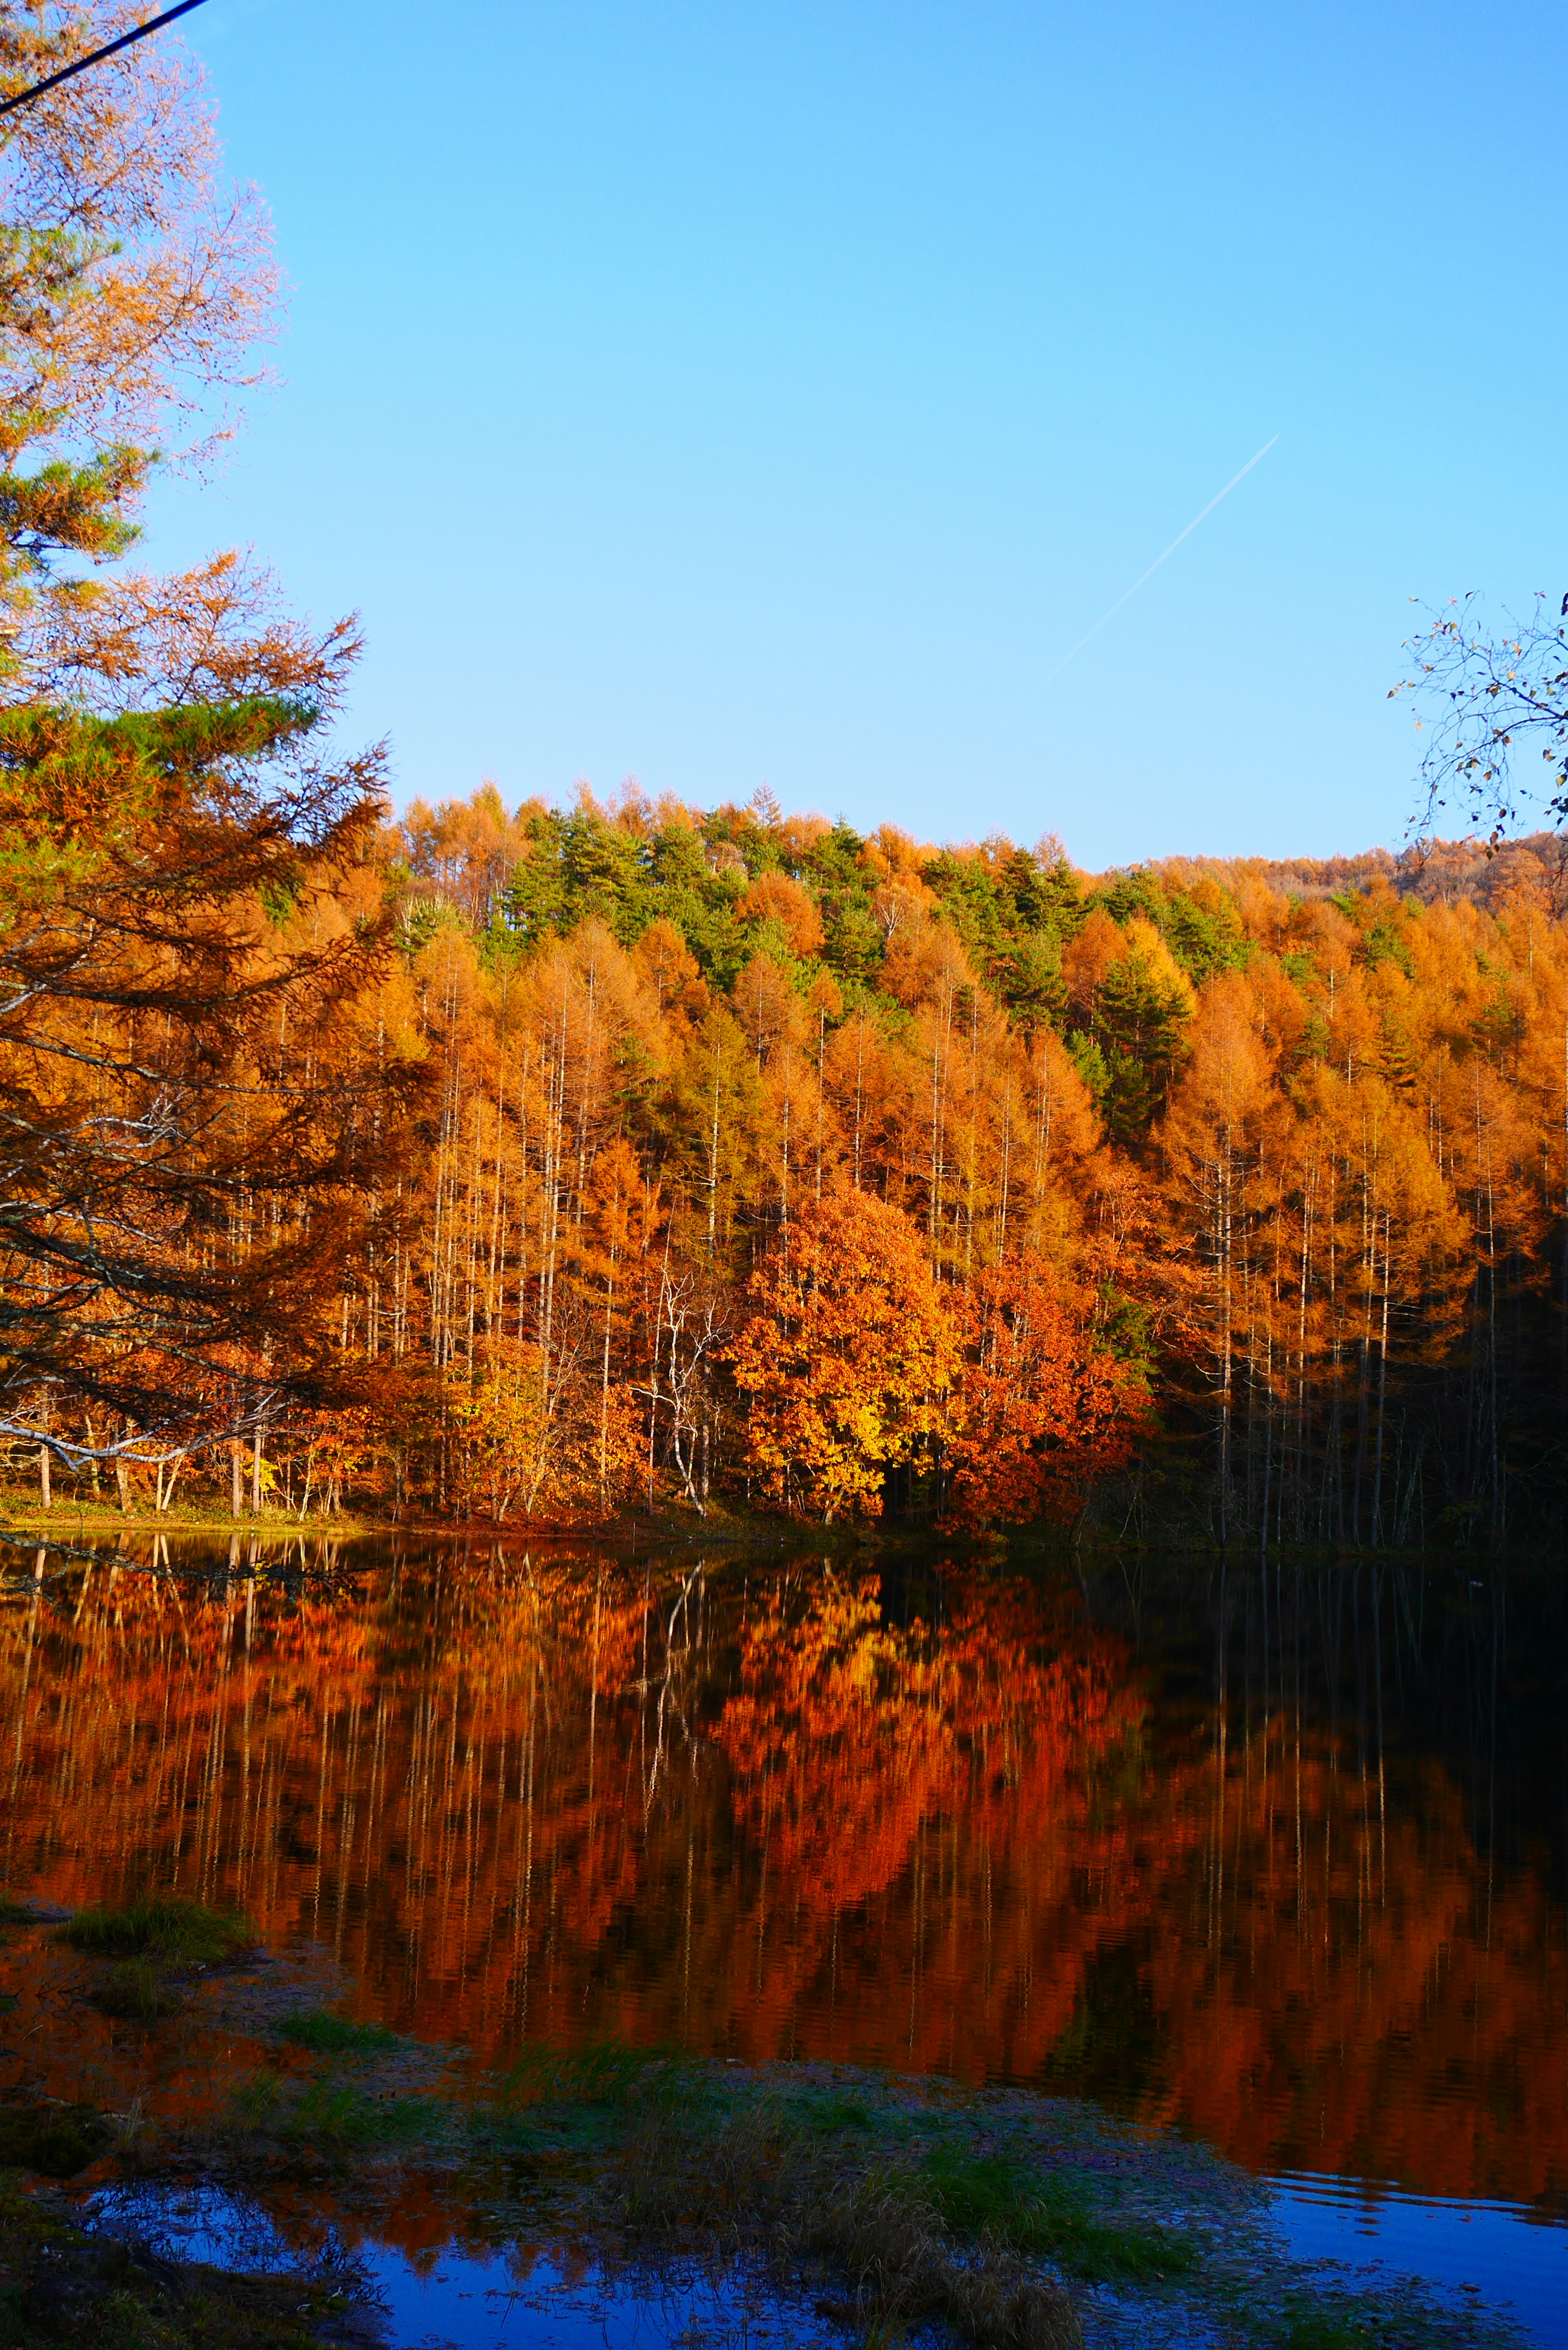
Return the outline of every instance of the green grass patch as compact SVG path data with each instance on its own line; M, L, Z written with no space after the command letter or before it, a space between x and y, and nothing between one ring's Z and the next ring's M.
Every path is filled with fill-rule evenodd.
M318 2053L374 2055L398 2049L404 2044L400 2035L381 2027L357 2023L327 2011L297 2011L283 2018L275 2028L279 2036L293 2044Z
M102 2152L109 2140L109 2129L99 2115L88 2106L18 2105L0 2106L0 2164L57 2178L72 2177Z
M1153 2282L1191 2273L1198 2263L1198 2251L1188 2236L1168 2226L1104 2220L1047 2197L1034 2209L1012 2240L1019 2248L1047 2258L1069 2274L1087 2282Z
M93 2006L112 2016L152 2023L181 2012L185 2003L181 1992L165 1980L158 1967L144 1958L114 1965L88 1995Z
M817 2138L873 2133L878 2126L870 2110L862 2101L843 2094L822 2095L804 2095L791 2100L786 2109L789 2122L807 2136Z
M690 2076L690 2068L663 2052L639 2049L618 2041L604 2041L563 2053L535 2043L526 2047L504 2079L504 2092L508 2103L573 2106L620 2110L650 2103L668 2102Z
M427 2099L392 2097L374 2098L350 2086L318 2085L307 2090L296 2104L286 2126L286 2135L292 2143L308 2142L344 2151L404 2147L444 2136L449 2119L446 2108Z
M435 2144L448 2138L453 2118L452 2109L435 2101L412 2097L376 2096L353 2085L317 2081L297 2094L275 2074L262 2072L236 2091L231 2102L231 2116L242 2134L292 2147L310 2147L336 2154Z
M5 1896L0 1896L0 1926L23 1925L34 1922L33 1911L28 1905Z
M106 1958L156 1958L171 1963L210 1963L226 1959L254 1945L258 1938L252 1922L242 1914L220 1912L174 1896L145 1893L122 1908L98 1907L83 1910L60 1930L61 1939L85 1955Z
M1377 2337L1366 2323L1347 2312L1317 2306L1287 2306L1283 2331L1280 2337L1284 2350L1371 2350Z
M1009 2156L973 2157L944 2144L928 2154L918 2174L938 2213L953 2234L971 2240L983 2239L1050 2261L1068 2273L1087 2282L1147 2282L1190 2272L1197 2263L1197 2251L1189 2238L1172 2228L1102 2219L1090 2209L1080 2189L1058 2178L1037 2178L1023 2163Z

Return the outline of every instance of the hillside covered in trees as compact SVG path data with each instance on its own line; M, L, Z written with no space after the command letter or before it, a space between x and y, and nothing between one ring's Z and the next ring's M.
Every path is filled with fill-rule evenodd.
M943 1297L968 1297L1016 1257L1091 1338L1146 1378L1158 1415L1099 1507L1298 1540L1402 1541L1443 1528L1496 1538L1549 1509L1561 1475L1567 961L1544 856L1514 853L1515 888L1483 912L1462 884L1484 856L1429 852L1422 868L1455 877L1445 898L1397 890L1397 868L1284 891L1250 865L1078 875L1054 844L924 849L889 826L863 839L845 825L783 816L768 798L706 813L627 795L614 806L505 813L493 792L433 812L416 805L401 832L404 1030L440 1062L441 1117L428 1122L414 1253L399 1259L396 1346L468 1370L507 1331L535 1347L566 1256L568 1309L607 1329L609 1376L644 1399L657 1456L693 1488L745 1475L746 1419L722 1358L748 1310L746 1285L800 1215L840 1182L888 1202L914 1233ZM942 1452L939 1414L913 1451L917 1469Z
M168 1260L263 1265L275 1308L173 1352L142 1335L142 1393L163 1390L161 1418L87 1366L79 1402L56 1380L57 1463L96 1481L105 1414L121 1409L120 1483L165 1506L176 1478L213 1482L240 1506L366 1505L537 1524L670 1505L777 1508L809 1520L888 1512L974 1528L1050 1521L1127 1534L1368 1544L1532 1538L1556 1524L1563 1480L1568 953L1547 856L1530 844L1501 891L1483 856L1455 847L1426 856L1445 886L1418 889L1392 858L1274 887L1268 867L1170 864L1089 878L1052 841L940 847L781 812L768 795L707 812L639 795L509 813L493 788L366 835L265 902L249 951L273 972L272 1087L291 1063L308 1117L252 1123L258 1163L248 1180L233 1087L210 1108L203 1149L223 1146L227 1207L168 1219ZM286 1000L306 970L313 1012L291 1047ZM316 1172L291 1185L282 1150Z
M0 11L0 65L39 96L6 118L5 218L17 260L0 298L0 1454L14 1492L166 1513L195 1494L241 1511L359 1508L528 1523L599 1521L638 1509L767 1509L815 1523L888 1513L974 1532L1037 1523L1203 1541L1495 1544L1561 1532L1568 1367L1568 965L1561 834L1295 865L1191 863L1086 876L1054 844L941 847L752 803L704 810L639 795L509 811L494 790L391 821L379 754L336 759L326 747L358 645L351 620L313 634L254 564L223 552L173 576L132 568L149 480L213 448L275 326L279 278L254 192L228 191L196 68L175 42L123 46L80 80L49 78L98 36L92 11ZM1520 651L1482 642L1463 615L1439 618L1420 668L1464 723L1439 736L1473 785L1556 705L1513 709ZM1548 613L1531 646L1556 676L1563 640Z

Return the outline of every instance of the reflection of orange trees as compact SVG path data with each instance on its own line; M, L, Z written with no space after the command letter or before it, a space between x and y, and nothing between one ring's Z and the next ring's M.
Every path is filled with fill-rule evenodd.
M1093 1819L1094 1789L1113 1752L1135 1744L1144 1701L1126 1679L1118 1643L1087 1630L1079 1610L1026 1589L977 1579L939 1627L898 1631L877 1623L873 1586L822 1589L804 1606L774 1607L746 1638L741 1693L726 1707L719 1734L733 1770L732 1803L760 1856L758 1880L741 1933L730 2026L738 2050L753 2057L790 2052L979 2073L1035 2074L1070 2021L1086 1956L1071 1911L1078 1870L1108 1866L1108 1838ZM1106 1938L1103 1921L1091 1922L1089 1947Z
M1066 1658L1041 1648L1054 1630L1021 1595L982 1587L935 1634L918 1622L907 1631L881 1623L875 1575L848 1587L828 1574L803 1610L777 1593L744 1638L742 1691L726 1705L718 1734L732 1770L734 1808L772 1866L802 1883L804 1900L825 1914L887 1889L909 1864L922 1822L960 1811L971 1834L1025 1799L1040 1817L1086 1748L1101 1749L1133 1727L1141 1707L1129 1690L1111 1688L1121 1658L1115 1643L1092 1638L1086 1654Z
M924 1625L883 1621L870 1585L795 1575L747 1595L702 1580L472 1551L400 1562L358 1607L282 1599L243 1579L210 1596L105 1568L52 1613L40 1594L0 1611L0 1709L8 1729L0 1871L11 1885L69 1904L153 1879L252 1911L268 1936L325 1941L362 1985L362 2012L489 2051L614 2032L744 2057L820 2056L1125 2087L1151 2116L1179 2116L1251 2162L1351 2167L1446 2189L1542 2194L1568 2176L1568 2126L1556 2089L1568 2067L1568 1957L1542 1869L1490 1867L1447 1773L1403 1774L1280 1714L1231 1731L1185 1715L1157 1749L1146 1700L1115 1642L1091 1631L1072 1598L974 1575Z
M1568 2125L1560 2087L1568 2062L1568 1955L1543 1867L1501 1868L1475 1848L1459 1788L1433 1764L1391 1803L1375 1758L1298 1743L1294 1724L1282 1717L1262 1727L1220 1775L1216 1754L1173 1778L1148 1808L1132 1903L1147 1916L1147 1984L1167 2050L1158 2111L1183 2120L1253 2166L1340 2169L1405 2180L1433 2191L1561 2198L1568 2177ZM1165 1856L1172 1827L1186 1825L1184 1865L1172 1870Z
M243 1581L211 1597L117 1573L94 1574L65 1623L33 1604L5 1616L5 1714L20 1730L5 1850L5 1870L66 1903L114 1894L147 1877L247 1908L271 1939L297 1933L329 1941L355 1973L418 1981L417 2010L435 2031L465 2022L444 2000L445 1987L465 1987L500 1952L504 2010L507 1917L545 1900L555 1926L592 1939L635 1881L635 1854L587 1856L580 1897L569 1895L559 1855L576 1851L609 1783L577 1740L595 1711L602 1737L611 1700L630 1680L641 1605L562 1567L535 1575L524 1561L487 1572L471 1559L452 1576L411 1575L376 1610L279 1601Z

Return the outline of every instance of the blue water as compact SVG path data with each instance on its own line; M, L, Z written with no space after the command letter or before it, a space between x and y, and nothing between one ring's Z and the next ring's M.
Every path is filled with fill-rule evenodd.
M329 2278L349 2293L366 2290L381 2313L390 2350L669 2350L698 2340L713 2350L728 2343L774 2350L840 2341L802 2305L787 2303L733 2269L717 2282L696 2272L659 2279L610 2278L592 2264L449 2246L438 2253L413 2257L394 2247L362 2241L348 2252L333 2233L308 2250L287 2239L261 2205L212 2187L176 2188L134 2184L100 2189L90 2200L94 2223L107 2231L142 2236L165 2255L252 2273L299 2272Z
M102 2189L91 2200L97 2225L141 2236L175 2256L254 2272L306 2272L365 2289L379 2306L391 2350L669 2350L685 2342L748 2344L760 2350L836 2341L834 2330L734 2271L717 2282L694 2272L658 2282L607 2274L590 2264L452 2246L417 2258L390 2246L363 2241L348 2252L333 2234L309 2249L287 2240L260 2205L214 2189L128 2185ZM1389 2187L1293 2175L1271 2182L1272 2217L1293 2256L1347 2284L1386 2286L1411 2276L1447 2298L1511 2316L1538 2350L1568 2350L1568 2228L1514 2206L1414 2197Z
M416 2270L403 2256L380 2248L371 2254L371 2264L397 2349L514 2350L657 2350L688 2343L766 2345L768 2350L841 2339L812 2323L807 2313L729 2278L720 2286L691 2278L646 2292L593 2271L572 2279L549 2261L536 2261L523 2277L504 2257L444 2252L427 2268Z
M1272 2181L1273 2216L1292 2251L1303 2261L1344 2268L1347 2282L1385 2284L1413 2275L1442 2295L1509 2314L1542 2350L1568 2350L1568 2227L1519 2206L1413 2196L1390 2186L1296 2175Z

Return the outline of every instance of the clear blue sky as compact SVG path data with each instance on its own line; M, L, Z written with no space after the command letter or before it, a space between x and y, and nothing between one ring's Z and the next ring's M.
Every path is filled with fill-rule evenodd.
M525 5L213 0L183 28L208 67L232 170L265 187L294 290L282 374L214 484L161 492L149 545L160 561L252 542L317 618L358 608L369 638L352 720L390 742L399 798L452 796L493 775L509 801L638 779L704 804L770 785L784 804L944 838L1056 831L1090 867L1177 852L1318 853L1397 842L1411 807L1417 737L1386 698L1417 597L1568 589L1560 262L1568 15L1458 6L827 5ZM1278 445L1084 651L1047 682L1051 667L1271 434Z

